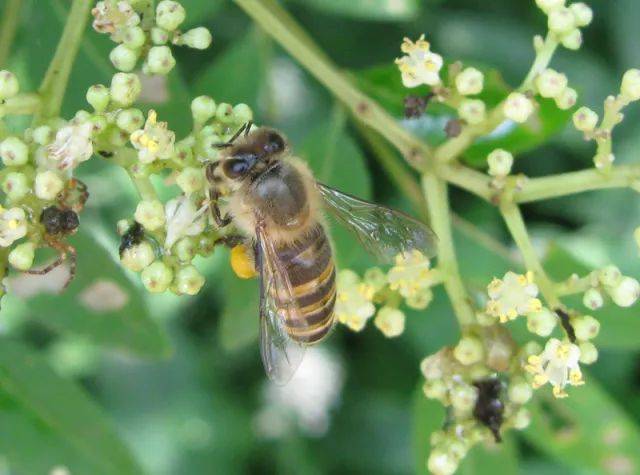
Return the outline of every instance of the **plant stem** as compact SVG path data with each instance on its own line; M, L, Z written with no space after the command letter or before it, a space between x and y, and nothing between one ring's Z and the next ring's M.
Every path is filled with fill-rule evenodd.
M23 93L5 100L3 104L0 105L0 117L7 115L31 115L37 113L40 109L42 101L39 95L35 93Z
M495 204L493 199L495 195L490 186L490 180L488 176L471 168L462 165L458 163L450 164L438 164L435 168L438 175L449 182L463 189L472 193L490 203Z
M7 0L5 8L2 13L2 22L0 26L0 67L4 67L8 59L16 32L19 25L19 18L23 0Z
M538 258L527 231L519 206L509 201L503 201L500 205L500 210L507 226L512 236L522 255L527 269L534 273L535 280L548 304L553 308L561 307L561 303L555 292L554 285L547 275Z
M570 277L564 281L555 284L555 288L557 295L561 296L565 296L577 294L585 292L593 286L593 279L590 274L586 276L581 278L576 275Z
M87 23L89 15L93 2L89 0L74 0L54 56L48 68L39 90L42 98L42 107L36 118L36 122L40 122L45 119L55 117L59 115L71 70L79 48Z
M396 146L411 165L420 169L424 167L426 157L431 155L431 148L407 131L375 101L359 91L317 46L309 36L298 26L293 18L274 0L235 0L236 4L241 8L319 81L350 109L355 117L376 131Z
M430 173L426 173L423 178L423 190L428 203L432 226L438 238L438 267L443 275L443 283L450 299L456 316L461 326L467 326L475 323L475 312L470 304L468 296L460 275L453 240L451 221L451 212L449 206L447 183Z

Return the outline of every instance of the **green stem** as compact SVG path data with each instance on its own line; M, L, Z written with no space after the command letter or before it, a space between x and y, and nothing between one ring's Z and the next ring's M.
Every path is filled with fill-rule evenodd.
M573 275L564 281L555 284L555 288L557 295L562 296L567 296L586 292L588 290L593 287L593 279L591 275L586 276L581 278L576 275Z
M0 26L0 67L4 67L8 59L16 32L19 25L19 18L23 0L8 0L5 8L2 13L2 22Z
M37 122L50 118L58 116L61 109L62 103L69 79L70 73L75 59L86 27L93 2L89 0L74 0L54 56L48 68L39 90L43 102L41 111L36 118Z
M317 46L288 13L274 0L235 0L236 4L270 35L310 73L348 107L356 118L376 131L397 147L410 164L419 169L425 167L425 160L431 153L430 147L415 137L403 127L375 101L359 91Z
M467 326L475 323L475 313L470 303L468 295L461 278L457 262L453 240L448 194L447 183L430 173L426 173L423 178L423 188L430 212L431 224L438 237L438 268L442 272L444 280L443 282L456 316L461 326Z
M145 175L137 175L129 170L128 172L131 179L138 193L142 200L149 201L153 201L158 200L158 196L156 191L149 177Z
M31 115L36 113L40 110L42 102L40 96L35 93L24 93L5 100L3 104L0 105L0 117L7 115Z
M547 275L537 255L529 236L521 213L518 205L508 201L505 201L500 204L500 210L507 226L512 236L522 255L527 269L534 273L535 281L548 304L553 308L557 308L562 305L555 292L554 284Z
M491 180L488 176L471 168L455 163L451 164L437 164L436 171L440 177L457 186L483 199L488 202L493 203L495 194L490 185Z

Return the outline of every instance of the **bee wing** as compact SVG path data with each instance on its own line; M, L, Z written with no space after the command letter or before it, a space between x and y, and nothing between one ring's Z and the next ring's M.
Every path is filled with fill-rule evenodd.
M260 285L260 348L262 360L268 377L273 381L282 385L289 381L299 366L304 355L305 346L291 338L286 330L284 321L285 317L296 321L302 321L299 308L293 294L293 288L273 245L262 228L258 227L256 231L257 242L256 249L256 265L259 273Z
M413 250L418 250L430 258L435 256L437 252L437 238L434 232L425 224L401 212L354 197L322 184L317 184L326 206L335 216L341 222L354 233L365 249L384 263L392 263L397 255L406 253Z

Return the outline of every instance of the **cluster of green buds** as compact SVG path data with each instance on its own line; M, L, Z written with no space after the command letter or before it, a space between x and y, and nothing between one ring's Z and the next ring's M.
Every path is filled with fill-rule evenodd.
M578 2L567 5L565 0L536 0L536 4L548 16L548 28L555 41L560 42L566 49L575 50L579 49L582 44L582 34L580 29L589 25L593 18L593 13L590 7L584 3ZM541 46L543 42L541 37L537 37L536 43Z
M420 251L415 250L396 256L395 265L386 272L377 267L367 269L362 278L350 269L342 269L337 276L337 294L335 312L337 320L352 330L358 332L364 329L368 320L375 315L374 324L385 336L390 338L400 336L405 330L405 314L399 307L404 302L408 307L419 310L426 309L433 298L431 287L440 282L439 272L430 268L430 261Z
M142 71L146 74L166 75L172 70L176 63L169 44L182 45L201 50L208 48L212 41L211 33L205 27L197 27L184 32L179 30L186 17L186 11L179 2L171 0L161 0L154 9L153 2L146 0L104 0L98 2L92 10L94 29L100 33L110 34L112 40L119 44L110 52L110 60L117 69L124 72L133 71L139 60L143 60Z

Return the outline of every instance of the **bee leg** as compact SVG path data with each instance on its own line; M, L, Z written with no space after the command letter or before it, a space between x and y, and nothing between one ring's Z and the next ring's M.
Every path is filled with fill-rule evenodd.
M253 125L253 121L249 120L245 125L244 132L244 136L247 137Z
M225 246L229 248L232 248L238 245L243 244L246 240L246 238L240 235L230 235L224 236L219 238L215 240L214 245L220 244Z
M231 223L233 219L231 215L227 213L226 215L222 216L217 202L213 201L211 207L212 215L217 226L221 228L225 227Z

